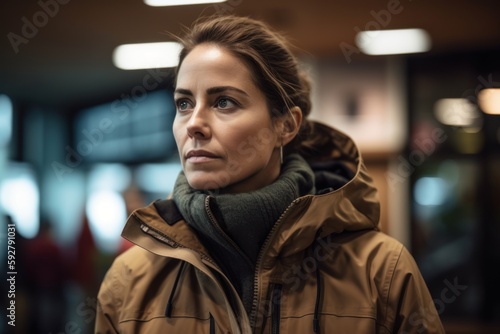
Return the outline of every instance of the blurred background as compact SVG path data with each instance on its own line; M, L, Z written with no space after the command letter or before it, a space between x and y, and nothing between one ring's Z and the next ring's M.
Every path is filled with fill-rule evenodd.
M207 4L166 6L151 6L140 0L46 0L32 1L23 0L1 4L0 81L0 265L2 272L2 309L6 309L15 300L15 330L20 333L92 333L97 291L101 280L114 257L131 246L120 238L121 229L130 211L169 194L180 167L170 127L175 113L172 98L172 66L155 63L147 69L124 69L117 58L117 47L123 44L167 42L202 15L221 14L245 15L263 20L286 35L295 46L294 51L313 80L313 118L336 127L355 138L380 191L382 210L381 228L405 244L417 260L448 333L499 333L500 309L499 267L500 263L500 2L496 1L438 1L410 0L362 1L236 0ZM394 34L380 47L385 30L420 29L398 41ZM8 312L0 320L0 333L12 329ZM8 245L15 246L15 258L8 251ZM145 50L134 59L148 58Z

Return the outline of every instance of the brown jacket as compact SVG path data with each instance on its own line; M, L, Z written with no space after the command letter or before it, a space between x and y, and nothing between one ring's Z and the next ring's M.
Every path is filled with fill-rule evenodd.
M132 213L124 229L123 236L137 245L118 257L106 275L99 293L95 333L106 333L313 333L445 333L431 297L413 258L401 243L377 230L379 207L376 192L356 148L347 136L336 132L343 155L350 156L356 167L355 177L339 189L319 195L309 195L296 199L277 221L261 249L255 272L254 299L251 314L247 314L235 290L191 229L182 218L172 200L159 201Z

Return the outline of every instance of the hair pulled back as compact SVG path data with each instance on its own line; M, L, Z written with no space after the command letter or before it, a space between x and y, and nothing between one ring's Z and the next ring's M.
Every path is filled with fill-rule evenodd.
M198 20L184 37L178 39L184 47L179 56L178 70L186 56L198 45L207 43L216 45L230 52L244 62L249 68L255 84L259 87L266 97L272 118L284 117L292 107L299 107L304 115L297 137L285 148L287 153L293 151L300 153L306 157L313 155L319 148L314 149L316 140L322 141L313 130L313 125L307 118L311 110L310 92L311 88L309 80L305 74L300 70L298 61L293 55L287 42L282 36L272 30L263 22L246 17L230 16L216 16Z

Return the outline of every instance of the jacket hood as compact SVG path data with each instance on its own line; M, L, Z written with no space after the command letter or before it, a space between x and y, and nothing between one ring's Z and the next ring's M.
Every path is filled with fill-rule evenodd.
M351 232L370 229L377 229L380 215L380 205L377 192L364 164L360 153L356 145L348 135L320 123L314 123L315 130L328 133L332 140L331 150L317 155L311 155L306 159L315 173L317 193L296 199L284 213L276 225L276 230L270 234L277 236L277 240L268 251L282 257L290 256L303 250L319 239L346 231ZM294 222L290 224L280 223L281 220Z

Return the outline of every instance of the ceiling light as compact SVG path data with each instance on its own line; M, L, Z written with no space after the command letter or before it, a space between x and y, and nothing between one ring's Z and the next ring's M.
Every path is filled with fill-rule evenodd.
M121 45L115 48L113 52L113 62L116 67L126 70L140 69L173 67L177 66L179 53L182 47L178 42L160 42L158 43L149 43L127 44Z
M427 32L421 29L399 29L397 30L376 30L359 32L356 36L356 43L363 53L370 55L377 55L400 54L425 52L430 50L431 43L430 38Z
M500 88L487 88L489 89L484 89L479 92L478 98L478 102L480 107L485 113L490 114L500 115Z
M439 121L443 124L451 126L472 127L479 125L482 118L475 105L468 100L463 98L446 98L436 101L434 108L434 114L438 121Z
M189 5L201 4L214 3L219 3L227 1L225 0L144 0L144 3L150 6L156 7L167 6Z

